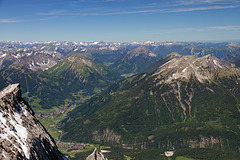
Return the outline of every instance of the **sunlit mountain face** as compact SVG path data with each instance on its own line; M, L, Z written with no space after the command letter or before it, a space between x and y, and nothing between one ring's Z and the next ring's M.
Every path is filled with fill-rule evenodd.
M129 147L138 149L142 147L146 148L182 148L186 147L195 148L199 147L216 149L221 150L236 150L238 146L237 134L240 128L237 127L239 114L238 97L239 93L239 69L225 66L217 58L210 55L198 58L197 56L183 56L175 53L168 56L169 60L157 68L154 73L136 75L123 80L113 85L100 95L94 97L87 102L73 110L63 122L61 126L65 132L62 138L66 140L74 139L76 141L84 140L91 142L102 143L125 147Z

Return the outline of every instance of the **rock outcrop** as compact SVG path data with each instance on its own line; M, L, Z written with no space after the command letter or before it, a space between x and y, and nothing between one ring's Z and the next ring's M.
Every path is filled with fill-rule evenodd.
M172 80L181 79L190 80L188 79L194 78L200 82L204 82L213 79L218 75L222 74L228 76L226 75L232 74L235 70L235 68L229 68L223 65L221 61L219 61L216 57L209 55L204 56L199 58L195 55L190 55L186 56L175 56L167 62L162 65L157 69L153 75L154 76L158 75L157 79L161 79L160 83L158 84L167 83L171 83Z
M91 154L85 159L88 160L108 160L108 159L104 157L104 155L95 148L92 154Z
M10 85L0 92L0 154L0 160L19 159L25 159L52 160L64 160L66 159L61 153L58 149L53 139L40 122L34 117L34 113L26 101L22 98L19 84Z

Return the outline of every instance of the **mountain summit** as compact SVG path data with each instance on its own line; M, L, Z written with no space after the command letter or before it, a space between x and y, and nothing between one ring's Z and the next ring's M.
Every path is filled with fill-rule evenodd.
M0 153L1 151L0 159L28 159L33 160L33 159L56 160L65 160L66 158L61 154L56 145L52 137L48 134L46 130L41 124L34 116L34 113L27 103L22 99L21 95L20 84L14 84L10 85L0 92L0 145Z
M169 56L173 59L170 60L166 63L160 66L153 75L154 76L158 75L157 79L161 79L161 82L170 82L174 79L179 79L179 78L183 79L188 80L191 78L194 78L200 82L214 78L215 75L216 77L217 71L226 72L230 72L225 70L229 69L223 65L216 57L209 55L204 56L199 58L195 55L181 56L175 54Z
M127 56L130 60L131 59L134 57L142 56L143 57L155 57L159 56L155 53L151 51L146 47L145 46L141 46L131 51L127 52Z
M110 72L104 65L97 63L94 62L83 57L79 55L73 55L66 58L61 61L56 65L48 70L48 73L54 75L68 79L75 80L77 84L78 83L88 83L87 87L91 86L91 87L99 85L107 85L113 81L119 78L118 76Z

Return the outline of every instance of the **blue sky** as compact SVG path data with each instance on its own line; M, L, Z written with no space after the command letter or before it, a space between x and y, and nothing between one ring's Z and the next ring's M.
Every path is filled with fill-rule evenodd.
M0 0L0 41L92 41L125 42L139 41L137 42L148 41L162 42L167 41L240 41L240 0L64 0Z

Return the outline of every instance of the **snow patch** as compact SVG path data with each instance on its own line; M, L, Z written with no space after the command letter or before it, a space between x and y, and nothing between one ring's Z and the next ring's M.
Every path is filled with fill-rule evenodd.
M181 71L184 72L186 71L188 67L186 67L186 68Z
M93 42L92 45L96 45L100 43L98 42Z
M32 55L32 51L31 53L26 53L27 57L28 56Z
M176 74L172 74L172 78L173 76L176 80Z
M1 124L0 122L1 126L2 124L6 124L6 120L7 119L3 118L2 112L0 112L0 120Z
M219 64L218 64L217 60L213 60L214 64L220 68L224 68Z
M17 59L22 57L21 54L16 54L18 55L13 55L13 57Z
M1 55L0 54L0 58L2 58L6 56L7 54L6 53Z
M16 113L11 114L7 113L6 117L5 115L4 117L2 112L0 112L0 128L2 132L0 134L0 139L5 139L9 141L9 142L13 141L8 138L9 136L14 137L16 138L16 142L21 146L19 147L18 147L12 143L21 153L21 149L25 155L28 160L30 156L29 148L28 150L27 143L27 139L28 133L26 128L22 126L22 119L20 118L20 114ZM10 126L14 126L13 130L10 130ZM8 120L9 124L7 126L7 122Z
M27 115L27 111L28 110L24 109L23 113L26 117Z
M26 128L21 125L22 123L22 119L21 119L19 114L14 114L15 116L15 120L16 120L18 124L15 125L16 131L17 129L18 134L21 138L22 139L25 141L27 138L28 133Z

